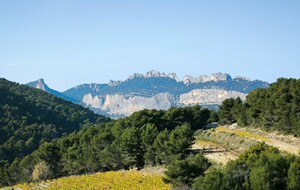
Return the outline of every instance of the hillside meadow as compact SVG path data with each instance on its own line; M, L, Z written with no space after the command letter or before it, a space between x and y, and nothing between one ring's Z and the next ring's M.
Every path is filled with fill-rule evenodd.
M43 181L40 183L35 183L17 184L11 188L23 190L36 189L61 190L81 190L79 189L92 190L96 189L99 190L105 189L124 190L130 189L133 190L139 190L143 189L152 190L171 190L171 184L165 184L162 179L162 172L156 172L156 168L150 170L136 171L138 170L121 171L114 171L98 173L93 174L89 175L73 176L60 178L58 179ZM3 188L3 190L8 189L12 189L10 188Z

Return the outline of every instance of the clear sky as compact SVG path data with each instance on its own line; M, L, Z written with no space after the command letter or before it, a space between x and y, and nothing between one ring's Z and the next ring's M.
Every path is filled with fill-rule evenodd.
M43 77L50 87L62 91L79 84L86 83L107 83L110 79L123 80L133 73L144 73L152 69L165 73L174 72L181 78L187 74L194 76L204 74L208 75L215 72L226 72L234 76L239 75L273 82L279 77L287 77L300 78L300 0L237 0L233 1L195 0L119 0L25 0L2 0L0 4L0 76L23 84Z

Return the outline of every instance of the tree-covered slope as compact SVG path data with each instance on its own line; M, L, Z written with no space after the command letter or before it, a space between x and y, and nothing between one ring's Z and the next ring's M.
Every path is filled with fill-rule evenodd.
M247 97L245 102L243 102L239 99L228 99L224 101L220 108L219 114L221 123L229 123L238 122L239 125L244 126L248 126L250 125L260 127L265 130L276 130L281 131L285 133L291 133L297 136L300 136L300 79L290 79L280 78L276 82L271 84L269 88L263 89L257 89L251 92Z
M108 119L98 115L97 115L87 109L52 95L41 90L31 88L25 85L21 85L9 81L5 79L0 79L0 166L4 164L6 161L10 162L17 157L22 157L34 151L41 144L52 139L61 137L62 135L70 133L81 128L84 123L89 122L100 122Z
M0 186L11 185L20 182L28 182L34 180L48 179L72 175L77 175L102 171L107 171L134 168L133 167L141 168L147 165L155 165L168 164L173 158L178 159L185 158L190 152L190 148L193 141L193 130L199 129L206 125L210 117L210 111L199 106L188 108L172 108L167 111L145 110L135 113L131 116L126 118L100 124L86 124L80 131L72 133L49 143L45 143L39 147L39 149L21 159L15 159L11 164L7 164L0 169Z
M36 180L52 179L64 176L85 174L101 171L107 171L134 168L143 168L144 166L163 165L167 168L165 181L177 186L187 185L192 186L196 189L261 189L297 189L299 185L299 157L281 153L276 149L267 147L263 145L254 148L237 160L222 169L214 170L203 156L190 149L194 139L193 132L198 129L202 129L209 122L215 121L219 118L220 123L230 123L237 122L245 126L254 125L269 129L275 129L296 134L299 127L295 121L299 121L299 80L293 79L280 79L267 89L259 89L250 93L244 103L241 99L228 99L222 103L218 116L214 111L203 109L199 106L180 108L171 108L167 111L145 110L134 113L129 117L100 124L86 123L82 129L78 131L44 144L40 146L37 150L21 159L17 158L12 162L0 167L0 186L11 185L20 182L28 182ZM266 118L273 118L272 123L266 124ZM291 120L288 126L282 123Z
M269 128L288 132L300 136L300 80L294 79L288 79L280 78L267 89L261 89L255 90L248 95L247 99L247 103L249 108L248 113L251 122L267 129Z

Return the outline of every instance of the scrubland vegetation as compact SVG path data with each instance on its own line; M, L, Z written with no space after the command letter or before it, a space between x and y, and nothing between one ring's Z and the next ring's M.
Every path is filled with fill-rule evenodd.
M129 171L114 171L99 173L88 175L65 177L57 179L44 181L38 183L22 184L17 185L12 188L20 188L24 190L29 190L30 188L41 189L46 188L49 190L72 190L83 189L87 190L102 189L108 189L123 190L127 189L134 190L146 189L151 190L170 190L172 186L163 182L161 174L152 173L133 170Z
M33 152L13 157L9 160L4 161L0 170L0 186L13 185L17 183L28 183L55 179L48 188L74 188L79 187L88 188L84 180L91 180L96 189L104 189L110 186L121 189L127 185L134 187L143 184L144 189L150 189L157 183L159 189L177 188L212 190L226 189L247 190L265 190L300 189L300 163L299 154L291 154L280 151L276 148L259 142L268 142L267 137L244 130L239 131L226 128L219 128L206 130L204 126L211 122L217 121L221 124L229 125L236 122L238 126L247 128L253 127L268 131L274 131L299 136L300 127L299 123L300 117L300 80L290 79L280 79L275 83L271 84L268 89L257 89L249 94L245 102L238 98L225 100L217 113L197 106L182 108L172 108L166 111L150 110L144 110L133 114L129 117L98 124L95 120L86 121L78 125L81 129L65 135L60 138L52 138L47 142L39 144L39 148ZM201 151L195 151L192 146L197 141L213 145L210 143L220 144L229 150L235 151L239 154L238 158L229 162L224 166L219 166L209 161ZM166 168L164 175L149 176L136 171L124 172L109 172L120 170L128 170L132 168L141 169L148 166L162 166ZM118 176L129 177L132 181L122 182ZM3 124L2 130L12 126L7 124ZM111 174L115 176L113 181L107 180ZM75 175L85 175L78 177L60 178ZM99 183L94 182L99 176ZM103 172L98 174L88 175L97 172ZM154 184L148 188L147 184ZM11 118L19 118L12 115ZM168 184L161 184L162 181Z

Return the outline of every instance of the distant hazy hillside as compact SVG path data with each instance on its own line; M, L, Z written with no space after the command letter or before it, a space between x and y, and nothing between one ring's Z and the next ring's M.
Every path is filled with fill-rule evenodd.
M266 88L269 84L265 82L258 80L253 81L244 77L238 77L232 78L229 74L223 73L215 73L209 76L203 75L198 77L186 76L181 81L175 73L166 74L151 70L145 74L134 74L124 81L111 81L107 84L99 84L95 83L78 85L61 93L51 89L46 85L42 79L34 82L28 83L29 86L41 89L57 96L85 106L97 113L112 117L121 117L128 116L134 112L145 109L152 109L165 110L171 107L179 107L193 105L201 105L205 107L217 108L219 104L227 98L234 98L239 97L244 100L247 94L251 91L258 88Z
M80 106L52 95L43 91L31 88L25 85L20 85L4 79L0 79L0 167L4 162L6 160L11 161L16 157L22 157L27 154L38 148L39 144L72 132L81 128L84 123L89 122L99 122L106 119L101 116L95 114L89 110Z
M145 74L134 74L124 81L111 81L107 84L95 84L97 83L79 85L62 93L75 99L96 112L114 117L119 116L127 116L136 111L144 109L167 109L173 106L179 106L194 105L198 104L206 106L214 106L218 105L227 98L234 97L232 98L240 97L244 100L247 93L257 88L264 88L268 86L268 83L258 80L252 81L246 78L240 77L232 78L229 74L221 73L216 73L206 77L205 75L197 77L185 76L183 80L179 80L175 73L166 74L155 71L150 71Z
M43 79L39 79L39 80L28 83L26 84L29 86L35 88L40 89L47 92L52 94L58 97L60 97L66 100L70 101L74 103L78 103L81 102L76 100L76 99L68 97L69 96L64 95L64 94L52 89L47 86Z
M177 77L175 73L170 74L160 73L156 71L148 71L145 75L141 74L135 74L131 76L125 81L111 81L107 84L95 84L97 83L79 85L62 93L71 97L76 97L77 100L82 101L82 98L85 94L90 93L94 95L119 94L128 95L138 95L143 96L150 97L156 94L163 93L168 93L178 95L189 92L195 89L209 89L213 88L217 89L221 89L229 91L235 91L243 93L248 93L254 89L268 86L268 83L258 80L252 81L246 78L239 77L232 79L231 76L225 73L216 73L209 76L202 76L195 78L187 75L181 82Z

